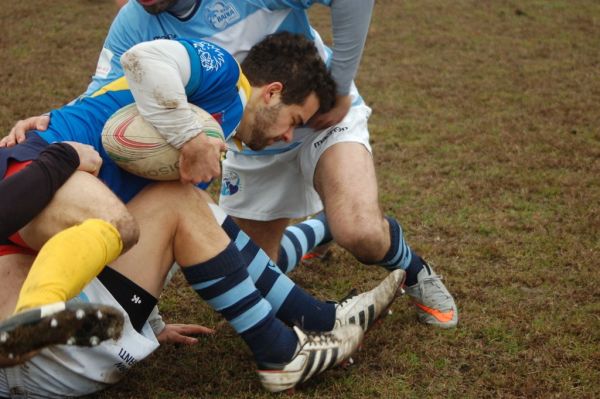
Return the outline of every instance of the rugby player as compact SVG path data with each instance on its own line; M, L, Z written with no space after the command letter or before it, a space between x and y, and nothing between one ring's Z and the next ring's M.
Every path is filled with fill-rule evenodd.
M161 38L191 37L208 39L224 47L239 60L243 60L249 48L270 33L285 30L301 33L315 42L323 58L327 60L337 84L337 97L332 109L314 118L309 126L294 130L294 140L269 146L261 151L255 151L250 148L230 149L223 168L220 204L275 260L282 250L281 264L284 270L291 270L317 234L319 239L333 239L363 263L380 265L390 270L401 268L407 272L407 293L413 298L420 321L444 328L455 327L458 321L458 310L453 298L437 274L405 241L401 226L395 217L383 214L379 205L376 177L371 152L367 123L371 110L363 101L353 83L367 35L374 0L279 0L252 2L241 0L139 0L127 2L113 22L98 61L97 70L88 89L89 94L121 74L120 56L137 42ZM309 24L306 9L317 3L331 7L334 48L332 52L324 45L319 35ZM44 125L47 121L46 116L22 121L15 126L14 133L0 143L6 145L23 139L24 130ZM326 213L301 229L285 229L291 218L300 218L324 209Z
M287 331L274 314L291 323L301 321L306 329L329 330L337 324L345 324L361 320L365 329L373 319L373 309L367 308L368 312L350 314L346 310L360 302L364 305L366 296L337 305L323 306L296 287L277 270L257 248L250 243L231 221L224 229L232 236L224 238L225 233L216 225L208 223L211 217L205 202L196 201L189 211L198 216L189 218L187 229L203 237L192 242L193 256L180 258L175 254L179 264L192 266L184 267L184 273L190 282L204 298L227 318L252 350L259 365L271 371L263 382L268 389L278 390L276 381L278 372L272 370L285 369L290 363L277 361L277 356L297 359L297 346L302 340L301 331ZM234 83L235 93L224 91L233 98L232 107L223 107L221 102L218 107L221 112L232 111L223 115L223 121L230 122L236 111L243 107L246 98L253 117L245 125L243 118L235 134L252 145L253 130L248 127L258 120L257 113L265 111L263 107L276 105L280 110L274 121L269 119L266 131L274 135L265 140L283 139L295 117L309 119L319 106L320 100L306 101L306 97L299 99L299 105L277 105L283 103L283 85L259 85L254 92L249 85L237 84L243 80L237 64L221 49L207 42L194 41L156 42L156 46L177 44L189 56L190 67L206 68L202 71L191 69L190 79L201 75L201 82L195 79L196 85L183 84L196 90L206 83L223 82L230 87ZM111 113L110 106L115 111L133 98L126 88L124 80L119 80L91 97L82 99L78 103L53 112L50 128L45 132L32 134L25 143L32 149L27 156L16 150L4 150L8 155L4 158L23 161L35 154L36 150L46 148L50 137L63 139L67 136L82 140L87 139L99 148L99 129ZM150 182L138 180L122 171L107 169L113 161L105 157L105 162L99 174L122 198L129 199ZM302 38L279 35L265 40L265 46L256 46L257 57L262 61L266 57L260 51L271 51L274 44L284 50L286 44L294 43L294 47L304 49L297 58L310 62L315 59L314 48L304 45ZM133 274L142 287L149 287L148 291L153 292L163 286L139 271ZM362 334L362 328L360 334L355 330L344 339L333 339L335 347L357 341L357 336ZM197 104L209 110L213 99L206 93L198 99ZM331 363L319 366L314 370L325 369L349 352L340 347L338 357L330 357ZM387 285L398 286L402 273L393 273ZM217 60L222 68L215 68L213 63L193 63L195 56L204 61L208 59ZM172 252L160 250L156 255L156 261L163 261ZM205 75L212 71L224 75L223 79L211 79ZM331 349L331 341L322 335L317 341ZM244 264L252 267L251 277L244 277ZM230 125L223 123L227 135L232 134L235 123ZM172 202L180 201L164 192L172 204L166 208L176 209ZM329 323L327 328L309 327L308 323L320 324ZM186 97L192 101L193 95L203 92L191 90ZM308 83L304 81L304 86L309 88L308 97L315 95ZM378 309L384 309L387 304L379 298ZM186 194L191 198L198 198L198 191ZM320 309L311 321L311 309ZM154 249L161 246L154 244L141 248ZM119 182L131 180L134 184L119 185ZM138 261L134 262L139 268L148 263ZM263 299L262 294L271 295L270 302ZM299 374L297 379L292 385L305 378ZM178 185L182 189L190 189L190 185ZM185 232L186 228L178 227L176 232ZM227 97L224 93L218 101L225 101ZM172 221L179 222L184 218L174 217ZM248 295L240 299L240 290ZM370 304L375 306L374 299L370 298ZM276 312L271 302L280 309ZM242 254L236 245L242 245ZM317 74L319 79L326 75ZM368 322L364 322L368 313ZM230 239L235 238L235 245ZM271 55L269 59L278 58ZM287 123L280 124L281 119ZM21 154L18 158L13 154ZM184 198L184 193L178 192Z

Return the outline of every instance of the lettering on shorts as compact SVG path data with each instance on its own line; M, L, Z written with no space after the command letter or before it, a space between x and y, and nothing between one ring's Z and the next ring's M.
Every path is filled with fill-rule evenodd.
M133 366L138 361L132 355L123 348L121 347L118 355L122 360L122 362L118 362L113 365L119 370L119 371L123 373L127 372L129 368Z
M313 143L314 148L316 149L319 147L333 135L333 134L338 133L342 133L348 130L348 126L339 127L341 126L336 126L329 129L323 138Z

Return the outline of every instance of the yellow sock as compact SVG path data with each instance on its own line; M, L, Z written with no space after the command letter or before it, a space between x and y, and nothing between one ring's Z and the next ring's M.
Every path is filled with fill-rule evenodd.
M118 231L111 223L98 219L89 219L79 225L68 228L55 235L43 246L35 260L21 289L16 308L15 313L31 308L60 301L66 301L78 295L84 287L102 270L104 266L113 261L120 255L123 245Z

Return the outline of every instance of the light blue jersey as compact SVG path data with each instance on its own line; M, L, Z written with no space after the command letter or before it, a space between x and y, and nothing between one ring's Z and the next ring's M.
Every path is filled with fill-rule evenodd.
M244 59L251 47L261 41L266 35L277 32L286 31L302 34L314 41L321 55L327 61L332 53L323 43L318 34L310 25L306 11L312 4L320 4L333 7L331 0L205 0L196 2L196 7L186 19L180 19L166 11L155 16L147 13L140 4L132 0L122 8L112 24L103 48L93 80L86 93L94 92L103 85L122 74L122 68L119 61L122 54L134 45L140 42L162 38L172 38L185 37L208 40L223 47L240 62ZM345 27L347 31L365 30L365 38L373 2L369 0L337 0L336 4L352 6L351 14L362 13L359 19L363 20L361 27L357 27L353 17L353 23ZM296 131L293 142L287 143L279 142L261 151L255 152L245 148L243 152L251 154L272 154L286 151L296 147L308 136L314 133L309 129L301 129ZM347 80L343 85L350 87L357 64ZM355 106L362 104L362 99L356 94Z

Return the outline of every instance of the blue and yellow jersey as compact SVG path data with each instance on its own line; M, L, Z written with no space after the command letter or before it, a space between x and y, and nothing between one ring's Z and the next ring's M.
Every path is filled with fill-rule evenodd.
M105 122L119 109L135 101L124 76L120 77L91 94L80 98L74 103L51 112L49 130L36 133L49 143L64 141L75 141L91 145L100 153L104 162L99 176L125 203L129 200L151 181L132 175L118 168L103 149L101 142L101 135ZM226 51L220 47L209 42L200 40L179 39L186 49L190 58L191 66L191 76L186 88L186 94L189 102L200 107L213 115L221 125L226 138L232 134L240 122L250 90L250 85L242 73L236 60Z

